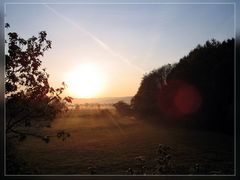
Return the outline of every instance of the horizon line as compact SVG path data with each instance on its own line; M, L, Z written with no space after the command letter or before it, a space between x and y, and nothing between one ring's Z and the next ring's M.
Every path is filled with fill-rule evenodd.
M74 99L97 99L110 98L122 98L133 97L134 95L130 96L113 96L105 97L107 96L99 97L71 97Z

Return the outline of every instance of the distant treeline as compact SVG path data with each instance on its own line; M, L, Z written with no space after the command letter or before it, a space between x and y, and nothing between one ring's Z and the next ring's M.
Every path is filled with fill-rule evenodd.
M234 39L230 39L226 41L220 42L213 39L213 40L206 42L203 46L199 45L186 56L180 59L179 63L165 65L158 69L152 71L144 76L137 93L131 100L131 107L135 115L148 119L152 118L156 119L160 122L172 125L186 126L191 128L195 128L220 131L222 132L233 133L234 121Z
M80 110L81 109L89 109L87 108L96 109L100 109L109 108L113 108L113 104L111 103L85 103L81 104L69 104L68 107L70 109Z

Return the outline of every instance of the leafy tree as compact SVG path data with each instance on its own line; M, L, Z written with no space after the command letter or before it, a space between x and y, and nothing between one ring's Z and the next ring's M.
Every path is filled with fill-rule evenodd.
M5 132L6 134L6 166L7 174L36 173L34 168L28 165L26 161L17 155L17 151L15 146L17 142L25 140L29 135L40 139L47 143L49 143L51 137L56 137L64 140L71 135L70 134L61 130L52 135L47 135L42 133L41 128L46 126L49 127L51 122L58 113L67 110L66 103L71 103L72 99L71 97L66 97L62 98L61 95L66 86L63 81L62 86L56 89L50 86L48 81L49 75L46 71L46 69L41 69L42 62L40 58L42 57L47 50L51 49L51 41L47 39L47 34L45 31L41 31L37 37L33 36L31 38L25 39L21 38L16 32L9 32L8 37L5 41L7 51L5 55L5 92L6 114ZM4 27L9 29L10 25L7 22Z
M148 74L144 75L144 76L141 83L137 93L132 99L131 102L131 106L134 112L142 116L148 117L156 115L159 113L159 109L157 106L157 93L162 87L166 86L167 75L171 72L172 66L173 65L167 64L158 69L152 71Z
M49 142L49 137L35 133L39 128L32 129L34 127L42 127L51 122L58 112L66 110L66 103L70 103L72 99L71 97L66 97L62 98L61 95L66 86L64 82L62 83L62 87L55 89L49 85L48 79L49 75L46 71L46 69L41 69L42 60L40 59L47 50L51 49L51 41L47 39L47 34L45 31L41 31L37 37L33 36L31 38L25 39L21 38L16 32L8 32L8 38L5 42L7 47L7 52L5 56L5 88L6 110L6 132L7 138L11 138L16 137L23 141L28 135L40 138L46 142ZM10 24L6 24L5 27L8 28Z

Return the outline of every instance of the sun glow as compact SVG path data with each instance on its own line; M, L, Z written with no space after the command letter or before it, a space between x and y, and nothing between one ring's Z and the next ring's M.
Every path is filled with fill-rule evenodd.
M104 73L100 70L98 66L94 64L83 64L78 67L74 69L66 75L65 81L67 85L68 92L69 92L71 96L78 98L91 98L96 96L99 95L104 88L105 82L105 78Z

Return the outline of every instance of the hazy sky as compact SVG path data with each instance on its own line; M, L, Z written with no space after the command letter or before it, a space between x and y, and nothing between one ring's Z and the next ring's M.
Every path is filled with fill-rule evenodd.
M5 21L9 23L11 27L8 31L16 31L22 37L27 38L37 34L39 31L44 30L48 33L48 39L52 40L52 49L46 53L43 59L43 67L47 67L47 71L50 75L50 83L56 87L64 80L68 74L78 67L82 67L88 64L93 64L94 68L97 68L104 80L104 85L99 93L96 94L97 97L128 96L134 95L137 91L144 73L147 73L154 69L158 68L165 64L177 62L182 57L199 44L203 44L207 40L214 38L221 41L230 38L234 37L234 6L230 4L121 4L51 4L6 4Z

